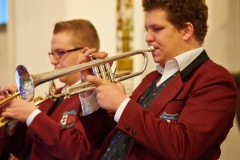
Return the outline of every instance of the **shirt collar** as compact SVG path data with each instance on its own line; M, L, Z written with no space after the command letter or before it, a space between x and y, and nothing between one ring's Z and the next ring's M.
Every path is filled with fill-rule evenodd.
M194 49L181 54L166 62L165 67L161 66L158 64L156 67L157 71L161 74L163 74L163 71L167 68L173 68L178 71L182 71L184 69L199 55L200 55L203 50L203 47L199 47L199 48Z

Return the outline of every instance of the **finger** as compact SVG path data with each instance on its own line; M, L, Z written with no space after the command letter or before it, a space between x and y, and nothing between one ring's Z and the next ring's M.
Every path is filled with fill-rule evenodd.
M84 53L88 50L90 49L88 47L84 47L82 51L82 53Z
M11 110L8 105L5 105L3 108L3 112L9 112L7 111Z
M97 51L96 50L95 48L91 48L93 49L89 49L84 52L83 56L88 57Z
M14 117L14 114L10 112L4 111L6 112L2 112L1 115L3 117L10 117L10 118Z
M13 107L14 109L14 105L18 103L19 101L23 101L25 100L15 98L13 99L9 102L7 104L8 107L5 108L9 108Z
M96 49L95 48L91 49L90 49L86 47L85 49L84 47L83 53L85 53L81 55L81 58L80 56L77 62L77 64L82 64L82 63L90 61L90 60L89 56L96 52Z
M107 82L108 84L108 81L95 76L90 75L86 75L85 77L84 75L85 80L88 82L96 84L97 86L106 84Z
M123 87L125 86L120 82L118 81L114 83L117 85L117 86L122 88Z
M9 91L13 92L17 91L17 87L16 84L13 84L5 86L0 89L0 92Z
M2 100L6 98L5 96L0 95L0 100Z
M118 89L119 88L126 96L126 91L124 85L118 81L116 82L115 83Z
M9 87L10 89L10 85L6 85L8 86L4 86L0 88L0 92L5 92L5 90L10 90Z
M83 56L82 56L78 58L77 63L77 64L81 64L87 61L89 59L87 57Z
M11 84L9 89L11 89L9 90L13 92L17 91L17 87L16 84L13 83Z
M97 58L103 59L103 58L107 57L108 53L104 52L96 52L98 53L94 53L93 52L92 57Z

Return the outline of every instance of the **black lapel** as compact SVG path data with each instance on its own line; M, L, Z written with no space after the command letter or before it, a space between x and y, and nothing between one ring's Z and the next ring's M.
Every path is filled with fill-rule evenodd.
M180 74L182 78L183 79L197 67L200 66L200 65L208 60L209 60L209 58L205 50L203 50L201 54L192 61Z

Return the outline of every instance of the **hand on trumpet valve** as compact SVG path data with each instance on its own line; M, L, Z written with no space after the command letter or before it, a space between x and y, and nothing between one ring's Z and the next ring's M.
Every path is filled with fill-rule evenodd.
M87 48L84 48L83 53L84 54L80 57L79 58L77 62L79 64L86 63L93 60L98 59L103 59L107 57L108 53L104 52L96 52L96 49L95 48L91 49ZM93 73L92 69L86 69L88 70L83 70L80 72L81 76L81 81L83 82L85 81L83 77L85 76L83 75L89 75L87 74L93 75Z
M14 99L6 105L4 107L2 114L3 117L7 117L23 122L25 122L29 116L36 108L36 107L33 101L32 102L28 102L22 99Z
M123 85L123 84L117 81L114 83L111 82L105 79L100 78L95 76L88 75L85 77L88 82L98 85L97 86L95 89L97 102L100 107L106 109L106 110L115 112L118 108L122 102L123 100L127 98L124 86Z
M96 59L102 59L106 57L107 57L108 53L104 52L96 52L96 49L95 48L91 49L85 48L83 51L83 55L78 59L77 63L79 64L86 63L90 61L92 61ZM85 77L87 75L94 75L95 71L94 73L94 68L88 68L90 69L82 70L80 71L81 81L81 83L85 82L84 76ZM81 93L80 94L81 97L87 97L93 94L93 91L89 90L91 91L88 91Z
M7 103L6 106L5 104L2 108L2 112L6 112L6 110L8 107Z
M79 58L77 62L77 64L80 64L85 63L91 61L91 60L90 56L97 51L96 50L94 47L94 49L84 48L83 50L83 54ZM92 74L92 70L90 69L86 69L88 70L84 70L80 71L81 78L81 82L84 82L84 78L83 78L85 74Z
M77 64L80 64L91 61L92 60L91 57L94 59L99 58L104 58L108 55L107 54L106 52L96 52L96 49L94 48L90 49L88 48L84 48L83 51L83 55L80 57L79 58L77 62Z

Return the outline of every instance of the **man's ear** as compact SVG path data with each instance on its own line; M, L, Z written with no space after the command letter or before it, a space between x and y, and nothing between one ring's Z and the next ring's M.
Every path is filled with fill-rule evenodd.
M194 26L191 24L193 23L187 22L186 22L184 30L183 28L184 33L183 40L187 40L191 37L193 36L194 32Z

